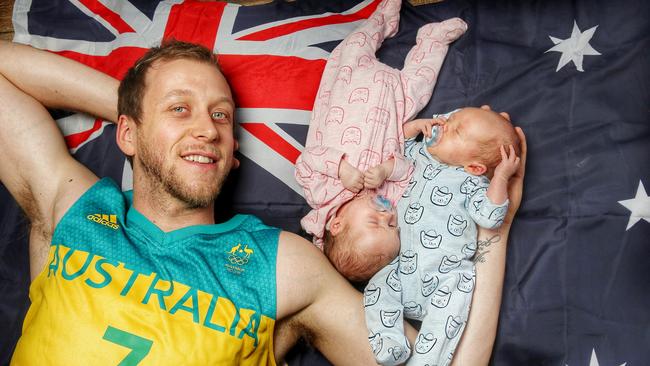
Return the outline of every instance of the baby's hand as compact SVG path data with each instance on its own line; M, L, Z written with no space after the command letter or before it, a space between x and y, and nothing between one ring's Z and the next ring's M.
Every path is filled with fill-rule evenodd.
M429 138L431 137L431 133L432 127L434 124L435 119L420 119L415 122L415 126L418 133L422 133L425 137L425 138Z
M447 122L447 118L446 117L441 115L442 116L435 117L437 118L432 118L432 125L443 125Z
M425 139L431 137L431 128L436 125L441 125L445 124L445 118L421 118L419 119L415 119L404 124L404 136L408 139L414 138L421 133L424 134Z
M519 167L520 163L520 158L516 156L513 146L509 144L509 156L506 152L504 146L500 146L500 151L502 159L495 169L493 179L503 179L507 183L511 176L516 173Z
M363 189L364 185L364 174L345 160L342 160L339 166L339 178L344 187L352 192L357 193Z
M428 120L429 124L427 126L426 131L423 131L425 141L430 138L431 138L432 134L432 127L435 126L443 126L447 123L447 118L443 116L441 116Z
M364 187L367 189L374 189L380 187L387 178L391 175L394 168L395 161L391 158L392 159L387 160L382 163L367 170L364 175Z
M377 188L382 185L386 178L389 176L390 172L386 172L386 170L383 165L380 164L367 170L364 175L364 187L367 189L373 189Z
M417 136L421 133L427 138L431 137L432 126L437 125L443 125L447 120L443 117L433 119L431 118L419 119L413 120L404 124L404 134L406 138L413 138Z
M418 128L420 132L424 135L425 139L427 138L431 138L432 134L432 127L438 125L442 126L446 123L447 119L442 116L435 118L418 120L419 124Z

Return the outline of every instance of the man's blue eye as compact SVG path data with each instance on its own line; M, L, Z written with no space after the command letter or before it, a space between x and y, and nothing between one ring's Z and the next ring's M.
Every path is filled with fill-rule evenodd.
M182 112L186 109L184 107L178 106L179 107L174 107L173 110L175 112Z
M211 114L211 118L214 119L222 119L226 118L226 114L222 112L212 112Z

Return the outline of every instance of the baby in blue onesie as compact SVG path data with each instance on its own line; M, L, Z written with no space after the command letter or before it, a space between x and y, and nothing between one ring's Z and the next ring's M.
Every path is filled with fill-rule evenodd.
M472 258L477 248L477 225L491 229L501 225L508 207L507 184L519 165L519 140L507 114L494 112L486 106L479 108L465 108L431 119L417 119L403 125L406 141L405 156L414 162L415 170L407 188L397 206L401 245L399 256L374 276L364 290L364 302L370 342L377 361L383 365L395 365L408 361L408 365L449 365L468 317L475 280ZM423 321L413 351L403 332L403 317ZM420 133L424 134L423 142L416 142L415 137Z

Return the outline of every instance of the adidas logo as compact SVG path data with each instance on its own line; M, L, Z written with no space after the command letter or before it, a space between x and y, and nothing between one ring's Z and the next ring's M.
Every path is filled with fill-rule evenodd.
M111 228L115 230L119 229L119 225L117 224L117 220L116 215L96 214L89 214L87 217L88 220L93 221L97 223Z

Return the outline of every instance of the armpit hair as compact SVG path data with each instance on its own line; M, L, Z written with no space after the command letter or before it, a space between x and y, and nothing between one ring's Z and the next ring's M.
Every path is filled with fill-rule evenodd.
M17 201L29 223L30 236L32 235L36 235L42 238L50 238L53 230L45 224L45 217L43 213L36 202L34 193L30 187L26 184L23 184L21 188L15 193Z

